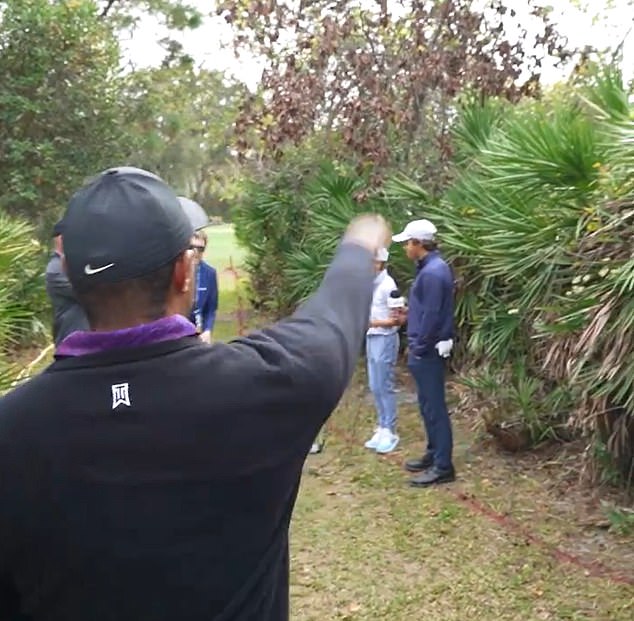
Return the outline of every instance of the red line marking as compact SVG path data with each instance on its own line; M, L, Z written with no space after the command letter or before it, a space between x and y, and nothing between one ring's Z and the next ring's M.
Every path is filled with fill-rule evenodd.
M475 496L453 490L446 490L453 496L474 513L479 514L498 524L506 530L522 538L527 542L540 548L552 556L560 563L569 564L584 570L589 577L609 579L613 582L630 586L634 585L634 578L610 567L597 560L587 560L577 555L547 543L544 539L529 530L508 516L500 513L479 500Z
M484 517L497 524L509 533L524 539L527 543L538 547L555 559L559 563L572 565L585 571L588 577L608 579L616 583L630 586L634 586L634 576L629 576L596 560L588 560L548 543L541 537L508 516L500 513L474 496L447 486L437 488L452 496L469 510ZM350 444L355 444L356 440L348 434L330 423L327 430L331 432L339 439ZM394 454L382 455L382 459L393 464L402 470L402 462L400 457Z

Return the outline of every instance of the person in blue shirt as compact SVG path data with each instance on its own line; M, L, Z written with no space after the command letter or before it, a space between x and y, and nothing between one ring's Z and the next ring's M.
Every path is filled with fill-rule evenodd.
M197 265L196 270L196 293L194 306L190 318L196 327L201 340L210 344L218 306L218 293L217 274L215 269L203 260L208 240L205 230L198 230L193 234L191 246L196 254Z
M454 281L452 269L441 257L436 244L436 227L428 220L423 219L410 222L401 233L393 237L394 242L403 243L407 257L417 264L417 273L411 288L407 315L408 367L416 383L420 410L427 437L427 449L421 458L406 461L405 468L416 475L410 480L411 486L420 487L449 482L455 480L455 472L452 460L453 441L451 424L446 403L445 388L445 360L452 350L454 331Z

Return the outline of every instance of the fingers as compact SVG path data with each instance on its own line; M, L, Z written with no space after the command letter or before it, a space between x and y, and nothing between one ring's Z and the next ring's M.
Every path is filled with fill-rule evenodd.
M374 254L381 248L389 247L391 243L391 229L383 217L377 214L364 214L353 219L350 223L344 236L344 242L350 243L354 243L366 248Z

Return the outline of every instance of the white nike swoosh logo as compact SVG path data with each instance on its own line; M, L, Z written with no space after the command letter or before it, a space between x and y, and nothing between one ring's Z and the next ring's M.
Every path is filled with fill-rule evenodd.
M116 264L112 263L111 263L97 268L91 268L90 264L87 264L84 269L86 275L93 275L104 271L114 266Z

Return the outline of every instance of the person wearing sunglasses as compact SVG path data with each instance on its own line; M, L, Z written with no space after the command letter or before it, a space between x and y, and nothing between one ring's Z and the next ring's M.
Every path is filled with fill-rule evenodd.
M218 305L218 287L216 270L203 259L208 240L207 233L203 229L195 231L192 238L191 247L194 252L196 264L196 278L195 301L189 320L195 325L200 338L203 342L210 343Z

